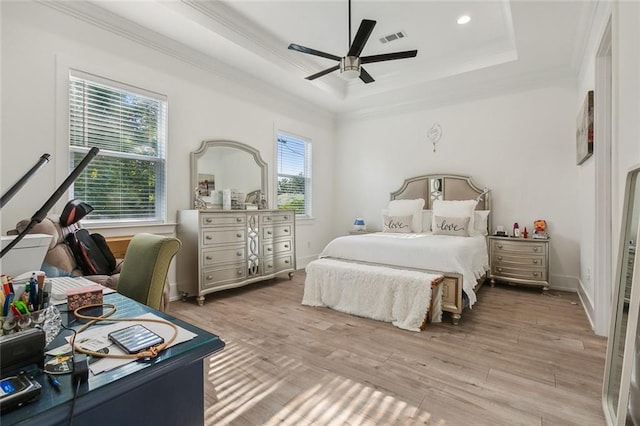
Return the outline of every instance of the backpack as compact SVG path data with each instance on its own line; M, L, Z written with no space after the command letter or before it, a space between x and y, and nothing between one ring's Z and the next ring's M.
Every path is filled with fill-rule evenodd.
M100 234L90 234L86 229L80 228L75 224L92 211L93 207L86 203L80 200L72 199L65 206L60 216L60 223L62 227L70 227L72 228L65 238L65 242L70 248L76 261L77 265L85 275L111 275L116 267L116 261L115 257L108 246L104 237Z
M85 275L111 275L116 267L116 261L115 257L108 246L104 237L100 233L89 234L88 230L83 228L79 228L72 231L65 237L65 241L71 250L78 266Z

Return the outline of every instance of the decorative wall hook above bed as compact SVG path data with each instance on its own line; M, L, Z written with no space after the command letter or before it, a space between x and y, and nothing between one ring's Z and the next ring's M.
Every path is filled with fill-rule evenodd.
M434 123L430 129L428 130L427 135L428 139L430 139L433 145L433 152L436 152L436 145L439 141L441 139L442 133L442 129L439 123Z

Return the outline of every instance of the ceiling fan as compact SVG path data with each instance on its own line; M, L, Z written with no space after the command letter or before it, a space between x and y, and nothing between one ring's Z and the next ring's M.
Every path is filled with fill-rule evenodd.
M288 49L312 55L334 60L339 62L339 64L312 75L305 78L309 81L323 76L339 69L342 76L348 79L360 78L365 83L371 83L375 81L367 71L361 65L365 64L393 60L416 57L418 50L405 51L360 57L360 55L364 48L376 24L374 20L363 19L357 32L355 38L351 42L351 0L349 0L349 10L348 14L349 22L349 49L345 57L341 57L296 44L289 44Z

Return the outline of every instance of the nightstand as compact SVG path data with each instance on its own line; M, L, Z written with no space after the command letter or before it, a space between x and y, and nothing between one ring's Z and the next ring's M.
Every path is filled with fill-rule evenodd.
M378 231L371 231L367 230L359 231L351 230L353 231L349 231L349 235L360 235L372 233L376 232Z
M531 239L488 236L490 269L488 276L491 280L492 287L497 279L511 283L538 286L542 287L544 292L549 291L549 239Z

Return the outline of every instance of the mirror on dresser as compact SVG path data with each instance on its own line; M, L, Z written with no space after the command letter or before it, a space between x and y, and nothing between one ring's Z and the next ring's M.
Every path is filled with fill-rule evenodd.
M640 215L640 166L630 171L627 176L618 256L616 279L613 293L611 325L608 344L603 392L603 401L605 416L609 425L640 425L640 348L638 340L638 315L640 299L640 272L636 260L636 243L638 239L638 219Z
M261 156L259 151L248 145L239 142L226 140L204 140L197 151L191 153L191 189L193 206L198 209L238 210L264 208L268 207L267 165Z

